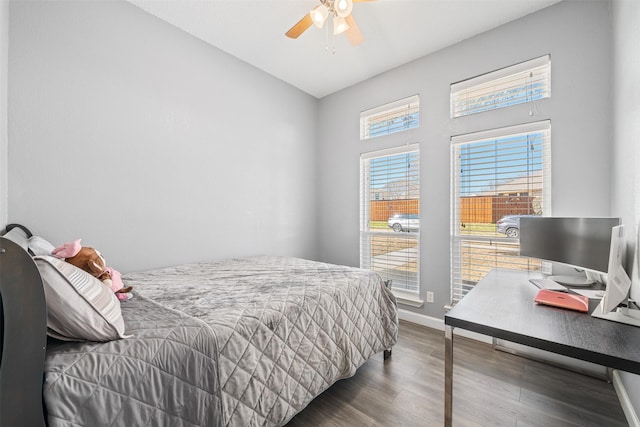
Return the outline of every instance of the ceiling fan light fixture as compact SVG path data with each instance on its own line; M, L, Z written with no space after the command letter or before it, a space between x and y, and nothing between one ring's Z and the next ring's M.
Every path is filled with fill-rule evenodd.
M317 28L322 28L324 24L328 17L329 11L327 7L323 4L317 6L309 12L312 20L314 24Z
M333 7L338 17L345 18L352 13L353 6L353 0L335 0Z
M344 18L340 16L334 16L333 21L333 34L336 35L340 34L346 31L349 27Z

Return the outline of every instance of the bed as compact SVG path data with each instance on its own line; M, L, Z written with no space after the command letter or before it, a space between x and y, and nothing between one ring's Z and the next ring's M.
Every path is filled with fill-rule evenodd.
M0 289L4 310L2 360L0 367L0 425L43 425L43 416L36 422L41 395L48 426L161 426L282 426L337 380L355 375L356 369L377 353L383 352L386 360L397 338L397 311L394 296L379 275L366 270L287 257L254 257L189 264L122 275L124 282L134 288L132 299L118 303L124 327L118 330L119 337L104 342L45 339L46 330L51 334L52 301L49 275L43 267L53 260L27 253L30 248L0 237ZM16 386L27 389L14 394ZM30 306L28 310L14 308Z

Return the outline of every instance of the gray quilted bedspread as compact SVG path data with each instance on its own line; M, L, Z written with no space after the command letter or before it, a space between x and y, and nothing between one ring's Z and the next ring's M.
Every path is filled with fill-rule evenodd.
M45 399L51 425L204 426L260 426L283 425L336 380L351 376L371 356L395 344L397 337L397 312L394 298L378 275L365 270L284 257L257 257L186 265L124 275L124 282L135 287L134 299L121 303L128 333L132 338L104 344L80 343L49 346L46 365Z

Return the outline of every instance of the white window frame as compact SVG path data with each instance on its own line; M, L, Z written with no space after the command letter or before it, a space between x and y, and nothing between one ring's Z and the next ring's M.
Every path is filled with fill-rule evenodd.
M464 273L463 269L474 271L473 257L468 259L463 255L463 250L476 245L478 249L488 253L495 252L495 259L485 261L488 265L502 266L506 261L504 259L512 256L517 257L519 247L514 239L496 233L484 232L473 234L467 231L461 232L461 173L462 167L458 156L460 147L466 144L481 143L493 140L499 140L517 135L536 134L540 133L544 134L541 148L542 164L542 190L540 204L540 208L544 216L551 215L551 124L548 120L455 136L451 138L452 181L451 186L452 215L451 230L451 303L455 304L477 283L467 278L474 274ZM536 270L541 268L541 263L523 259L518 261L522 263L517 268ZM497 255L511 253L503 258ZM543 269L547 268L546 264L542 264Z
M360 139L364 140L416 128L419 127L420 98L418 94L392 102L364 111L360 112ZM371 132L372 127L378 127L377 131ZM397 123L399 120L401 124Z
M450 91L450 118L456 118L534 101L551 97L551 61L550 54L491 72L459 82L451 84Z
M420 155L419 142L399 147L360 154L360 268L371 269L380 273L385 280L391 280L392 290L400 302L418 307L424 303L419 297L420 289L420 233L416 230L411 230L407 232L395 232L388 228L380 229L371 229L370 212L372 200L376 200L370 189L370 160L406 154L417 153L417 182L420 186L420 177L419 159ZM376 256L379 260L377 267L372 261L372 238L377 238L382 242L386 239L414 241L417 252L411 251L406 252L406 259L401 258L397 252L389 252ZM405 270L400 269L400 274L395 274L396 269L392 270L387 269L383 267L397 263L407 265L412 262L416 262L416 272L409 268ZM419 206L420 191L418 187L417 193ZM411 193L416 194L415 188Z

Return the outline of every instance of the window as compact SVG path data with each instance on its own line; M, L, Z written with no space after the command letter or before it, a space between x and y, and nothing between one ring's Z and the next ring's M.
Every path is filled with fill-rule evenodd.
M550 57L548 55L492 72L451 85L451 117L455 118L486 111L534 101L544 98L550 97Z
M459 301L490 269L498 267L527 270L541 270L541 261L519 258L519 215L549 215L551 202L550 191L550 121L534 123L452 137L452 169L453 173L452 194L452 290L452 303Z
M419 290L419 271L420 183L419 148L418 143L400 148L363 154L360 161L361 177L360 204L360 266L377 272L386 280L391 280L392 288L397 291L403 291L417 294Z
M363 140L419 127L419 95L415 95L410 97L361 112L360 117L360 139Z

